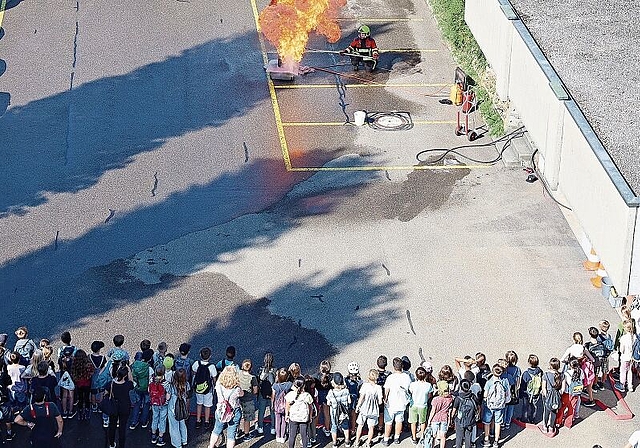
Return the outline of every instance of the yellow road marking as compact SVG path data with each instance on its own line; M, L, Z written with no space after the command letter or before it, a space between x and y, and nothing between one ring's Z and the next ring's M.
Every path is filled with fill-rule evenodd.
M379 53L399 53L418 52L438 52L443 50L435 49L387 49L385 50L379 50Z
M0 27L1 27L3 22L4 14L6 7L6 0L2 0L2 1L0 4Z
M300 172L331 171L367 171L400 170L410 171L415 170L432 170L455 169L465 169L489 168L492 166L486 165L411 165L409 166L361 166L339 167L294 167L289 171Z
M282 127L302 127L325 126L343 126L348 124L344 122L282 122ZM411 122L415 124L427 125L440 124L454 124L458 123L454 120L416 120Z
M276 94L273 82L268 74L266 74L267 82L271 101L275 119L276 127L286 170L290 171L292 168L288 147L285 135ZM263 59L265 66L268 64L268 59L264 40L260 32L259 19L259 15L257 7L256 0L251 0L255 23L261 48Z
M373 88L371 87L381 88L392 87L405 88L426 87L424 88L435 87L450 87L452 83L373 83L369 83L357 84L345 84L344 87L349 88ZM336 84L285 84L273 86L276 89L297 89L330 88L337 88Z
M354 18L342 17L335 20L342 21L351 21L374 22L403 22L416 21L421 22L426 20L424 18L416 17L400 17L378 18Z

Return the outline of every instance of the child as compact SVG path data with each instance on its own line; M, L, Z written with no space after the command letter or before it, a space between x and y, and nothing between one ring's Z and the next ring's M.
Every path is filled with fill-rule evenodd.
M361 436L365 423L368 428L368 437L364 448L370 448L374 433L375 427L378 422L379 409L383 402L382 388L377 383L379 376L379 371L376 369L371 369L367 377L368 381L361 386L359 392L359 398L355 409L358 414L356 436L355 440L356 446L359 446Z
M168 347L167 343L163 341L158 344L157 351L154 353L153 358L153 362L152 364L154 367L163 364L164 359L167 354Z
M433 388L432 384L426 381L427 373L423 367L418 367L415 374L416 380L410 384L409 391L411 395L413 404L410 406L409 411L408 421L411 427L412 441L416 445L418 441L417 436L417 426L420 425L421 432L425 433L428 411L428 404L431 398L433 392Z
M535 423L539 415L541 393L542 389L543 372L539 367L539 359L535 354L531 354L528 358L529 367L522 375L520 394L524 401L523 405L524 409L523 421L526 423Z
M115 372L118 370L120 363L124 362L128 364L130 358L128 352L122 348L125 341L124 335L115 335L113 338L114 347L110 349L107 353L107 358L113 361L113 367L112 365L113 375L111 376L115 376Z
M243 394L240 398L240 405L242 410L243 420L244 441L248 441L252 438L251 431L251 426L255 418L255 414L256 410L255 405L255 401L258 390L258 384L256 376L251 373L252 366L252 362L249 358L242 361L240 373L238 374L240 387L243 391Z
M23 326L18 328L15 332L15 334L18 339L14 347L13 351L18 353L21 358L19 363L25 366L30 362L31 357L37 348L36 344L32 339L28 338L28 329Z
M563 376L563 385L562 404L557 414L556 424L564 423L564 427L571 428L575 420L580 419L579 415L581 395L583 388L583 381L584 375L580 366L580 361L572 357L569 361L568 367Z
M319 402L318 401L318 392L316 389L316 383L314 378L309 375L305 375L304 379L305 381L304 386L306 392L310 394L313 400L311 408L311 419L309 429L309 441L311 444L316 443L316 434L318 419Z
M60 379L58 384L60 388L61 412L63 418L72 418L77 414L73 407L74 401L74 395L75 385L71 376L74 360L73 358L74 348L69 346L62 351L59 361Z
M620 370L619 381L615 386L619 391L624 392L633 386L632 382L633 376L633 372L631 368L632 360L633 347L636 337L634 329L633 321L629 320L623 321L624 334L619 339L620 363Z
M161 363L155 367L153 380L149 385L149 389L150 403L152 407L151 443L160 446L165 446L164 435L166 429L167 423L168 407L164 365Z
M277 372L276 381L273 385L272 390L272 398L271 409L273 409L273 414L272 423L275 427L275 439L277 443L284 443L287 429L285 420L286 406L285 395L291 390L292 382L288 380L289 376L288 371L281 367Z
M181 368L185 369L187 377L187 382L191 384L192 372L191 366L193 365L194 361L189 357L189 353L191 348L191 344L187 343L182 343L179 347L179 352L178 356L174 360L174 370L176 371Z
M437 439L440 438L440 448L445 448L447 430L451 421L450 411L453 403L453 398L450 393L449 385L446 380L440 380L437 382L438 396L432 400L431 409L427 425L431 425L434 439L434 444Z
M339 372L335 372L331 383L333 388L327 393L327 402L331 411L331 435L333 443L333 448L337 448L338 444L337 437L338 428L343 430L345 438L345 448L351 447L349 432L349 419L348 410L350 406L350 394L345 384L343 375Z
M610 327L610 323L606 320L602 320L599 324L599 334L597 340L603 344L605 348L605 357L601 360L600 371L601 373L600 382L597 383L600 390L603 390L609 370L609 358L614 349L614 342L612 338L608 333Z
M27 367L20 364L22 358L20 354L14 351L9 354L9 363L7 366L7 374L11 380L11 384L9 391L10 400L13 408L23 409L27 403L27 382L21 377Z
M91 381L95 368L84 350L78 349L75 353L72 364L71 376L77 391L79 419L81 421L90 419L90 397Z
M75 346L71 344L71 337L70 332L66 331L61 334L60 339L63 345L63 346L58 349L58 359L60 359L65 349L71 350L72 356L75 355L76 350ZM47 340L42 340L40 345L49 345Z
M308 429L311 418L311 407L313 403L313 399L311 395L304 390L304 379L300 377L294 380L292 388L285 396L286 405L285 418L289 423L289 439L288 448L294 448L297 433L300 432L302 447L309 447L309 442Z
M201 419L204 406L204 421L206 426L210 426L210 421L211 409L213 405L213 382L217 375L216 365L210 363L211 351L210 347L205 347L200 350L200 359L193 364L191 369L194 377L193 382L193 386L196 398L196 421L195 426L198 430L202 425Z
M348 369L349 375L345 379L345 383L349 391L351 403L350 410L350 429L354 432L356 424L356 414L355 407L358 401L359 391L360 388L363 383L359 373L359 365L355 362L348 363Z
M274 362L274 357L272 352L266 352L263 359L263 364L260 368L258 376L259 388L259 392L257 401L258 405L258 411L257 434L264 434L263 424L264 426L264 418L267 407L268 407L272 416L273 416L273 408L271 407L272 387L275 382L276 370L273 366ZM275 422L272 420L271 427L271 433L275 435ZM315 438L315 429L312 424L311 429L313 438Z

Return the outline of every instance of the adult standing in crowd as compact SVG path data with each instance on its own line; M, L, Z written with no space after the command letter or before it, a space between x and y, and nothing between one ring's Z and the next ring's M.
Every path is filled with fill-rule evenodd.
M62 417L56 405L52 402L45 401L45 391L41 388L37 388L33 393L33 403L24 408L20 414L15 418L15 423L22 426L26 426L31 430L30 437L31 447L36 448L54 448L59 447L64 425Z

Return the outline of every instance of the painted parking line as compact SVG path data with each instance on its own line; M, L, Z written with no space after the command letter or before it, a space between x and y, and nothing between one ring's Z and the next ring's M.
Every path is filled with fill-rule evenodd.
M295 126L295 124L289 123L285 124L282 119L276 93L276 87L270 77L266 75L268 89L273 110L275 123L283 157L284 164L287 171L296 172L342 171L380 171L399 170L403 171L424 170L458 169L465 168L487 168L487 165L439 165L435 166L423 165L391 166L360 166L338 167L292 167L291 158L284 130L285 126ZM251 0L252 9L257 33L265 66L268 64L268 56L265 41L260 31L259 16L256 0ZM430 87L441 87L448 86L451 84L438 84ZM350 87L363 86L363 84L355 84ZM455 122L442 122L442 124L451 124ZM378 84L378 87L386 86L386 84ZM369 21L373 23L374 19L367 19ZM416 122L422 124L428 124L420 121ZM335 89L335 84L330 86ZM4 4L7 0L2 0ZM329 124L332 126L338 124Z
M452 83L372 83L352 84L345 84L344 87L349 88L420 88L443 87L451 87ZM328 88L335 89L337 84L283 84L281 85L274 85L275 89L324 89Z
M364 22L373 22L377 23L386 22L413 22L411 21L422 22L426 20L424 18L416 17L399 17L377 18L369 18L363 17L353 18L345 17L336 18L337 21Z
M6 9L6 0L2 0L0 4L0 27L1 27L3 22L5 9Z
M346 122L282 122L282 127L312 127L316 126L320 127L325 126L343 126L349 124ZM444 124L449 125L458 123L454 120L412 120L412 124L425 125L437 125Z
M409 171L418 170L422 171L435 170L462 169L467 169L490 168L490 165L473 165L455 164L453 165L413 165L401 166L397 165L389 166L358 166L336 167L293 167L288 171L299 172L310 172L333 171Z

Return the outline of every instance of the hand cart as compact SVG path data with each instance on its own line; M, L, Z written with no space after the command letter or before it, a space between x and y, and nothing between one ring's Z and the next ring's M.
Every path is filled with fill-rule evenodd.
M474 115L477 111L477 97L471 86L467 86L466 90L462 91L462 101L457 110L457 116L455 132L456 136L466 135L469 141L474 141L480 136L475 125L476 120ZM470 120L472 124L472 128L470 125Z

